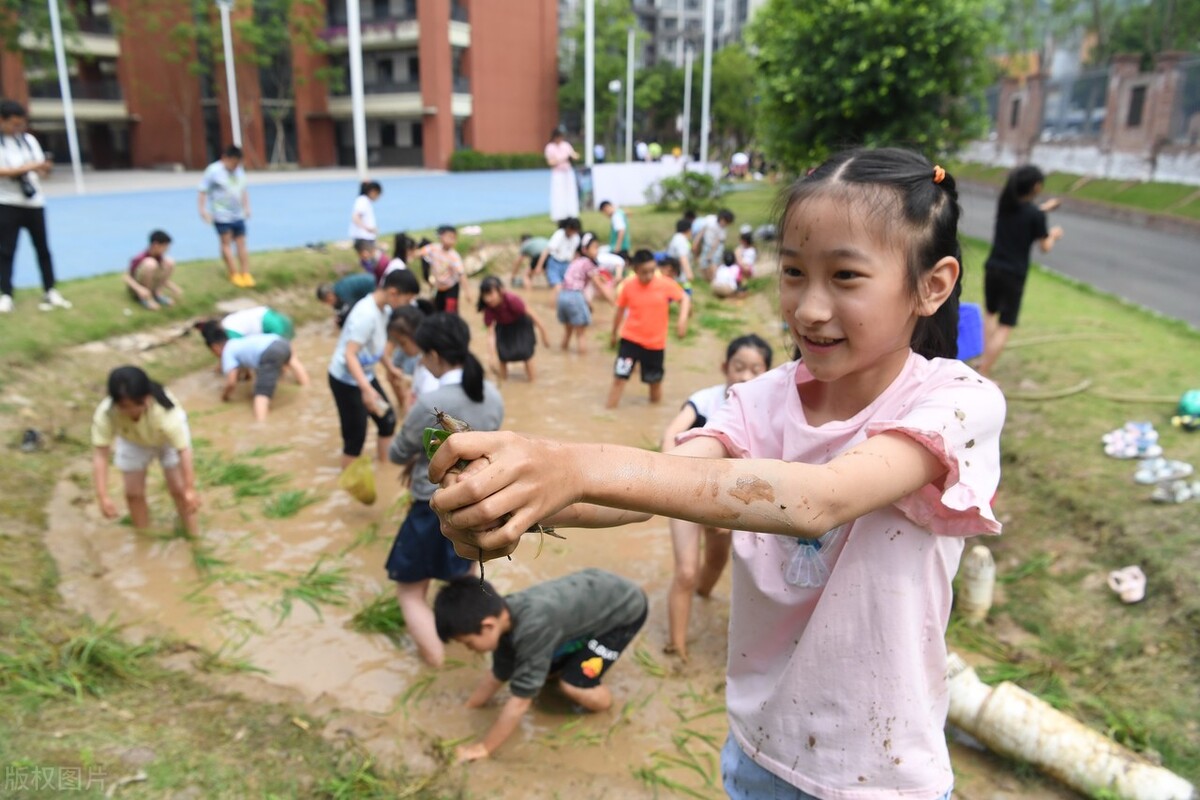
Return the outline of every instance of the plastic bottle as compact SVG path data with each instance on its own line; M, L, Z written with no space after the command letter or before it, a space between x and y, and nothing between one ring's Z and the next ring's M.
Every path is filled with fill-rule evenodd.
M973 546L963 560L961 568L962 578L957 596L957 606L960 616L970 624L977 624L985 620L993 602L996 572L994 559L989 549L982 545Z

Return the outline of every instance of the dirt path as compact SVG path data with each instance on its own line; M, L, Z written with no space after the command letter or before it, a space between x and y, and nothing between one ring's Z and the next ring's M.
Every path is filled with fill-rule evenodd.
M60 590L70 605L98 619L111 614L143 633L166 633L262 673L217 679L220 685L269 700L285 689L331 720L325 733L352 737L387 763L403 762L418 771L434 769L436 743L480 734L497 710L466 711L461 704L488 662L455 645L449 649L450 666L436 673L421 666L409 641L353 632L347 625L354 613L378 595L392 591L382 567L403 511L394 505L400 493L394 465L379 468L380 499L366 508L336 488L339 442L335 409L325 383L325 367L336 340L330 325L302 327L295 344L315 381L306 391L285 383L265 425L253 424L245 387L229 405L218 401L218 377L207 370L171 384L191 416L198 457L211 471L221 464L260 467L280 481L270 491L303 490L316 500L288 519L266 517L266 497L233 498L231 487L204 488L201 542L143 536L100 518L87 488L89 463L82 458L54 489L47 542L61 573ZM568 541L547 540L539 558L530 539L512 560L488 564L488 577L505 593L588 565L611 569L638 581L652 599L647 626L609 680L618 704L611 713L579 717L549 692L497 757L467 768L467 791L496 798L563 797L643 797L674 782L699 796L721 797L717 752L726 732L723 695L729 577L693 609L691 662L686 667L661 654L672 550L663 518L613 531L567 531ZM505 427L563 438L652 446L684 398L694 390L717 382L723 345L709 332L669 346L663 406L651 407L640 382L632 381L618 411L602 409L613 357L599 342L609 329L611 310L600 303L590 352L586 357L540 348L538 383L525 383L520 367L502 388L506 404ZM1019 781L993 760L955 746L960 798L1073 797ZM318 603L319 613L295 595L288 609L283 598L317 562L344 594L345 605ZM765 297L752 297L744 302L746 316L761 321L754 329L774 344L780 341ZM559 333L548 291L527 293L555 340ZM167 525L170 509L160 485L153 492L155 517ZM477 352L484 349L480 323L473 311L469 314Z

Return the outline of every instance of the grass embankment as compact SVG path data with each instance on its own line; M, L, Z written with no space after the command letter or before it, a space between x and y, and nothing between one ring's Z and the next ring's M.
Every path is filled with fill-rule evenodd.
M1006 535L987 542L996 552L1000 575L999 599L988 624L976 630L952 624L950 645L986 656L994 665L984 673L993 680L1012 679L1063 709L1195 781L1200 779L1200 645L1193 633L1200 625L1200 530L1195 525L1200 505L1158 506L1147 501L1149 489L1132 483L1133 464L1104 457L1099 436L1130 418L1156 421L1168 456L1200 464L1200 436L1169 428L1175 397L1196 384L1200 334L1040 270L1031 277L1021 324L995 375L1010 397L1003 449L1005 475L996 506ZM114 276L70 283L64 289L78 306L70 313L39 314L30 310L0 321L7 346L0 386L0 437L15 443L23 426L61 433L48 451L27 457L10 450L0 483L0 690L7 697L0 714L0 759L10 766L104 767L111 781L143 769L149 780L122 788L127 796L153 796L197 786L193 796L392 796L426 778L378 771L353 750L335 747L291 720L309 721L294 707L251 702L215 692L188 675L162 668L159 657L185 645L152 643L144 650L64 609L57 592L58 575L41 539L50 492L65 467L85 457L88 422L108 368L135 359L163 381L211 365L211 356L195 341L183 341L136 356L104 350L65 350L65 345L210 312L213 301L243 293L225 282L216 263L182 265L187 302L164 315L122 313L124 294ZM311 285L332 275L331 263L351 257L294 252L256 256L257 295L301 320L325 315L311 295ZM1122 606L1102 584L1108 570L1140 563L1149 577L1149 597L1137 606ZM672 231L674 214L631 209L634 244L662 244ZM732 306L698 295L696 324L718 336L741 331ZM734 193L726 200L742 221L763 222L774 197L770 190ZM535 218L485 224L480 242L514 242L520 233L544 230L545 220ZM382 601L355 621L362 628L398 635L403 621ZM967 247L967 299L981 297L982 242ZM199 662L217 670L239 668L217 654ZM599 214L586 214L584 227L604 233L608 225ZM297 582L292 598L304 602L313 594ZM427 787L411 796L440 796Z
M1125 181L1084 176L1068 173L1052 172L1046 175L1045 196L1066 197L1157 214L1161 214L1200 221L1200 187L1192 185L1158 182ZM951 167L952 173L959 178L1002 186L1009 172L1009 168L962 162L954 162Z

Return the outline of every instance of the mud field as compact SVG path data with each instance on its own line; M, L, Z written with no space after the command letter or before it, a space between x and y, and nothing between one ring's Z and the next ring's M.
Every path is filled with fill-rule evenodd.
M89 491L90 463L84 458L62 477L53 494L47 542L61 573L60 590L69 605L99 620L111 615L140 635L171 635L236 666L235 674L206 679L254 698L294 697L327 722L323 733L333 738L351 737L386 764L402 764L425 774L443 769L437 749L487 730L499 706L467 711L462 705L488 660L452 643L446 669L424 668L407 637L355 632L350 619L373 600L393 594L382 565L405 512L397 466L378 467L379 498L373 506L363 506L337 487L340 449L337 415L324 373L337 336L331 323L303 326L294 344L313 381L305 390L284 379L266 424L253 423L246 383L227 405L219 400L220 377L208 369L170 385L189 413L196 454L203 534L195 543L166 533L149 537L101 517ZM504 593L590 565L616 571L640 583L651 599L649 622L607 678L617 702L609 713L580 716L551 691L544 692L516 735L491 759L461 767L468 795L501 798L625 798L667 796L721 797L717 752L726 733L723 695L729 576L725 575L711 599L694 602L687 665L661 653L666 639L665 598L673 563L666 520L659 519L610 531L565 530L566 541L547 539L539 557L531 536L511 561L489 562L486 575ZM663 428L691 391L719 382L724 340L696 325L687 342L669 341L663 405L650 406L641 382L632 380L617 411L603 410L614 354L606 348L612 308L599 302L587 356L558 351L560 332L548 290L523 293L550 332L552 346L537 351L538 381L530 385L517 364L501 387L506 405L504 428L572 439L655 447ZM1072 797L1022 783L990 758L955 744L953 754L962 798ZM737 332L755 331L784 350L767 298L754 296L733 302L741 318L758 321ZM151 472L151 504L156 524L169 532L173 511L156 467ZM477 355L486 350L481 320L472 308L467 314ZM112 496L121 498L120 474L112 470Z

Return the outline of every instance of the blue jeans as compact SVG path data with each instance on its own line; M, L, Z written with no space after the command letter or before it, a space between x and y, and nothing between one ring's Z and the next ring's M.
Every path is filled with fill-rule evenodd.
M821 800L797 788L760 766L745 754L732 735L729 735L721 752L721 767L724 789L731 800ZM952 793L952 789L942 796L941 800L950 800Z

